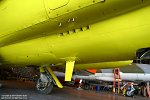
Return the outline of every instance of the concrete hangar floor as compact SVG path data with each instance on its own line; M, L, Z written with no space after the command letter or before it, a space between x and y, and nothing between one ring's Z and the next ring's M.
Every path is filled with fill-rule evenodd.
M136 96L133 98L129 97L125 97L121 95L114 95L113 93L109 92L99 92L87 90L77 90L76 88L72 87L66 87L66 86L62 89L60 89L56 87L54 88L52 93L48 95L42 94L37 93L34 88L35 88L35 84L32 82L12 81L8 80L10 81L0 81L3 85L4 86L0 88L0 94L1 98L0 99L4 100L6 100L1 97L8 95L15 95L15 96L19 95L26 96L26 98L22 100L150 100L150 98L140 97L142 96ZM7 100L9 100L8 98Z

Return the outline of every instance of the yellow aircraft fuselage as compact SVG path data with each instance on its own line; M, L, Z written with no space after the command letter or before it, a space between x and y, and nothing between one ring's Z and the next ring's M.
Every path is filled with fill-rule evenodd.
M123 61L123 63L127 64L128 60L134 60L136 51L141 48L145 48L150 47L150 1L148 0L2 0L0 3L0 65L36 65L40 66L46 64L56 64L60 65L64 64L67 60L75 60L75 64L81 64L81 66L76 66L76 68L80 68L84 64L92 63L109 62L116 62ZM105 63L96 67L99 68L104 67ZM87 68L92 68L95 66L91 66ZM121 67L116 64L116 67ZM105 64L108 66L110 64Z

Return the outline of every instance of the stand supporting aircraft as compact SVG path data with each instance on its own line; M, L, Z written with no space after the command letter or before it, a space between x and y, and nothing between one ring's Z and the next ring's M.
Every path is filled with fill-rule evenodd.
M56 67L66 65L65 80L67 81L71 80L73 69L83 69L96 68L119 67L124 66L130 64L134 60L138 58L139 59L142 55L142 59L147 58L149 53L150 41L149 36L150 38L150 0L0 0L0 67L39 66L41 74L36 86L38 91L46 94L50 93L52 89L54 84L61 88L63 87L51 69L51 67Z

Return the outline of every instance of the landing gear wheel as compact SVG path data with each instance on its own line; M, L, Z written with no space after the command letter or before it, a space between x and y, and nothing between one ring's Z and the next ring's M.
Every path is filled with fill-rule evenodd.
M84 87L85 90L89 90L90 89L90 85L89 84L85 84Z
M126 91L126 96L130 97L134 97L134 92L132 91L133 92L129 91Z
M39 93L46 94L50 94L53 88L53 84L54 85L52 80L53 79L47 76L49 75L44 74L43 74L45 78L46 76L46 81L44 81L40 78L38 79L36 85L36 89Z

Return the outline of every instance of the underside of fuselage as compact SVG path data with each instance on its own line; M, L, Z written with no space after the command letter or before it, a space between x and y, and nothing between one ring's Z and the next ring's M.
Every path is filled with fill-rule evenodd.
M118 16L102 21L86 26L79 28L72 29L67 31L63 31L60 33L56 32L55 34L43 36L39 38L31 39L25 41L19 42L18 43L17 38L21 38L25 35L20 35L16 36L13 38L11 34L9 38L9 36L1 39L2 41L2 45L6 45L0 48L1 57L4 61L8 63L17 64L36 65L65 63L65 61L70 60L76 60L76 63L82 64L87 63L106 62L121 61L134 60L136 57L136 50L149 47L150 43L149 38L148 40L149 34L149 20L150 20L148 16L150 14L146 13L150 10L150 6L143 7L144 8ZM26 29L21 30L23 31L32 30L30 27ZM9 45L6 42L11 41ZM29 33L31 32L27 33L25 34L31 34ZM13 43L15 38L15 43ZM75 23L77 22L73 22L71 23ZM18 34L20 33L15 33Z
M51 67L61 67L65 66L65 80L70 82L72 74L74 68L78 69L103 68L121 67L130 64L134 60L138 59L140 61L145 59L150 58L150 33L150 19L149 15L150 7L150 0L83 0L80 1L76 0L19 0L21 1L14 0L2 0L0 3L0 23L2 23L0 26L0 67L22 67L27 66L40 67L40 77L37 84L37 89L45 94L50 93L54 84L61 88L63 87L52 71ZM45 88L47 86L48 86L45 91L40 88Z

